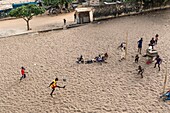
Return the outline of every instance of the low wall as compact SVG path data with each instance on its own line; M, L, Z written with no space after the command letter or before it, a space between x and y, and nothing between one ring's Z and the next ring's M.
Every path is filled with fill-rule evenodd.
M146 5L138 3L131 2L127 3L116 4L108 5L95 6L94 8L93 15L95 21L98 18L102 17L106 17L110 16L113 17L117 17L119 16L132 14L136 13L140 13L148 11L161 9L164 8L169 8L170 6L170 1L165 5L161 5L160 7L160 4L148 5L150 4Z

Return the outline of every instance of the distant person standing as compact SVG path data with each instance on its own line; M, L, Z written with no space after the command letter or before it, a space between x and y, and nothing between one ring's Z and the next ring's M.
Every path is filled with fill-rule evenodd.
M20 77L20 81L24 78L26 78L26 74L24 74L28 72L25 72L25 68L23 67L21 67L21 75L23 76Z
M76 13L74 13L74 22L76 22Z
M63 19L64 23L65 26L66 24L66 19Z
M142 46L143 38L141 38L138 42L138 51L141 55Z
M159 35L157 33L155 36L155 44L157 44Z
M153 37L150 41L150 45L152 46L152 50L154 45L155 45L155 41Z
M120 58L122 58L118 61L122 62L120 61L125 60L125 56L126 52L125 54L126 47L124 47L121 49L121 53L119 54L121 54Z

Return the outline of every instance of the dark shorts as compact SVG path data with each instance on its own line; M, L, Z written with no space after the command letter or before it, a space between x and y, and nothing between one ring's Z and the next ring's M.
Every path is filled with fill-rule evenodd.
M25 78L26 78L26 74L23 74L22 77Z
M138 46L138 48L142 48L142 46Z

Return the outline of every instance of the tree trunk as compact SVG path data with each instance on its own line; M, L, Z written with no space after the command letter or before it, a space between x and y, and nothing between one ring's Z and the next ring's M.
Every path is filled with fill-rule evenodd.
M29 20L26 21L27 25L27 30L30 30L29 24Z
M60 4L60 11L62 14L63 5L64 4Z

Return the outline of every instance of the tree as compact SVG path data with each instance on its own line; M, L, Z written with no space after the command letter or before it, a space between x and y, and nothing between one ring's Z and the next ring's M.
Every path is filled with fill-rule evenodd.
M27 30L30 30L29 23L29 22L33 17L34 16L41 14L43 14L45 11L45 9L41 7L38 7L37 5L29 4L31 5L27 5L19 7L10 11L9 15L12 17L22 18L26 21L27 25Z

